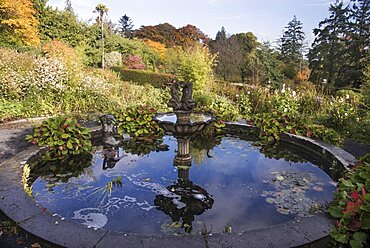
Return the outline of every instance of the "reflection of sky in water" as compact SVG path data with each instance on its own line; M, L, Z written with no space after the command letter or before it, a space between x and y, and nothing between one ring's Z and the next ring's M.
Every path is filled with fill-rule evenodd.
M120 149L120 155L124 155L113 169L102 170L103 160L101 154L94 154L95 165L85 169L85 173L77 178L72 178L66 183L59 183L55 186L47 188L47 180L38 178L33 185L33 192L36 200L51 211L65 217L72 218L88 226L130 232L159 234L163 224L171 224L171 219L165 213L156 209L154 202L155 196L159 194L174 198L173 202L179 200L166 188L176 182L177 172L172 164L176 147L176 140L172 137L165 137L164 142L169 145L170 150L166 152L153 152L142 157L125 153ZM317 180L325 184L320 192L310 189L306 192L306 197L323 204L331 200L334 187L329 184L331 180L324 172L309 162L299 163L293 163L287 162L282 159L270 159L266 157L248 142L230 137L224 137L221 143L210 151L211 158L206 157L201 164L190 168L190 178L193 183L199 185L211 195L214 200L213 207L200 215L196 215L193 224L193 233L201 229L205 225L214 232L222 232L227 224L231 224L233 232L262 228L294 219L294 214L283 215L277 212L276 205L267 203L266 198L261 196L262 192L274 190L273 185L265 182L274 180L274 172L289 171L302 171L315 174ZM122 178L122 187L113 186L111 194L104 186L118 176ZM180 209L182 203L177 202Z

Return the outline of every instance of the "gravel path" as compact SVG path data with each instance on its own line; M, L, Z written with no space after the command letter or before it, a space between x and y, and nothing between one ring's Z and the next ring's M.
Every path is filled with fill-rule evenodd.
M29 145L25 140L26 135L31 133L32 128L31 128L30 124L26 125L25 124L21 125L16 125L0 125L0 166L8 159L15 155L17 153L29 146Z

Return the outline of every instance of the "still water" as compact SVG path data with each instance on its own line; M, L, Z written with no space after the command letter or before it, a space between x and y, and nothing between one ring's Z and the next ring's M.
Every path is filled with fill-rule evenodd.
M33 196L39 204L62 217L71 219L85 225L89 228L100 228L119 231L146 234L166 234L210 232L214 233L231 232L235 233L267 227L295 219L303 218L313 215L331 201L335 185L327 174L313 164L302 159L292 161L288 159L269 158L262 153L249 141L229 136L222 137L212 148L204 149L198 145L191 145L190 150L193 156L192 165L188 171L174 166L173 161L177 146L176 139L171 136L164 136L163 143L168 145L169 151L152 151L144 155L137 155L126 151L122 148L108 149L101 147L95 152L90 166L84 168L79 172L44 172L33 182ZM107 161L107 153L112 159Z

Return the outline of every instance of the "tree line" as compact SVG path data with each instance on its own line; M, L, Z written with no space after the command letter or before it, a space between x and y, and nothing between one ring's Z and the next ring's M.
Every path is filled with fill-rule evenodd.
M79 20L73 10L70 0L67 0L63 10L54 9L47 5L48 0L0 0L0 46L6 46L15 48L36 47L56 39L64 42L80 51L84 56L87 65L104 67L104 52L110 54L114 52L127 56L137 56L136 60L146 65L137 67L166 72L166 62L164 58L174 49L185 49L198 45L207 47L211 53L217 55L217 62L214 68L216 79L227 81L235 81L253 84L269 84L273 87L277 87L284 83L298 83L308 80L317 84L325 84L331 88L352 87L360 87L364 80L364 74L369 66L370 14L370 0L352 0L346 4L341 1L337 1L329 6L329 16L320 22L314 30L315 38L309 49L306 43L302 22L295 16L285 27L276 47L267 42L261 43L252 32L229 35L223 26L214 39L210 38L195 26L189 25L177 28L168 23L149 26L142 26L134 31L132 19L125 14L119 20L118 25L104 18L108 8L101 4L96 7L97 18L95 22L91 24Z

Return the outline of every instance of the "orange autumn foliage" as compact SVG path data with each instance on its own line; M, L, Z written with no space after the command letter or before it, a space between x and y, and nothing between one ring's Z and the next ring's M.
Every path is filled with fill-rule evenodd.
M47 55L52 57L63 58L68 58L73 57L74 59L75 55L76 57L74 49L65 43L61 41L57 40L53 40L47 43L42 47L42 51Z
M310 74L310 70L307 68L303 68L302 71L299 71L296 76L296 80L300 82L308 81Z
M31 0L0 0L0 23L1 31L8 34L11 37L15 36L20 39L23 44L29 46L36 46L40 44L37 27L38 27L38 22L35 16L35 10Z
M167 53L167 49L166 49L165 45L159 42L153 41L149 39L145 39L144 41L148 46L154 50L159 54L161 59L165 59Z

